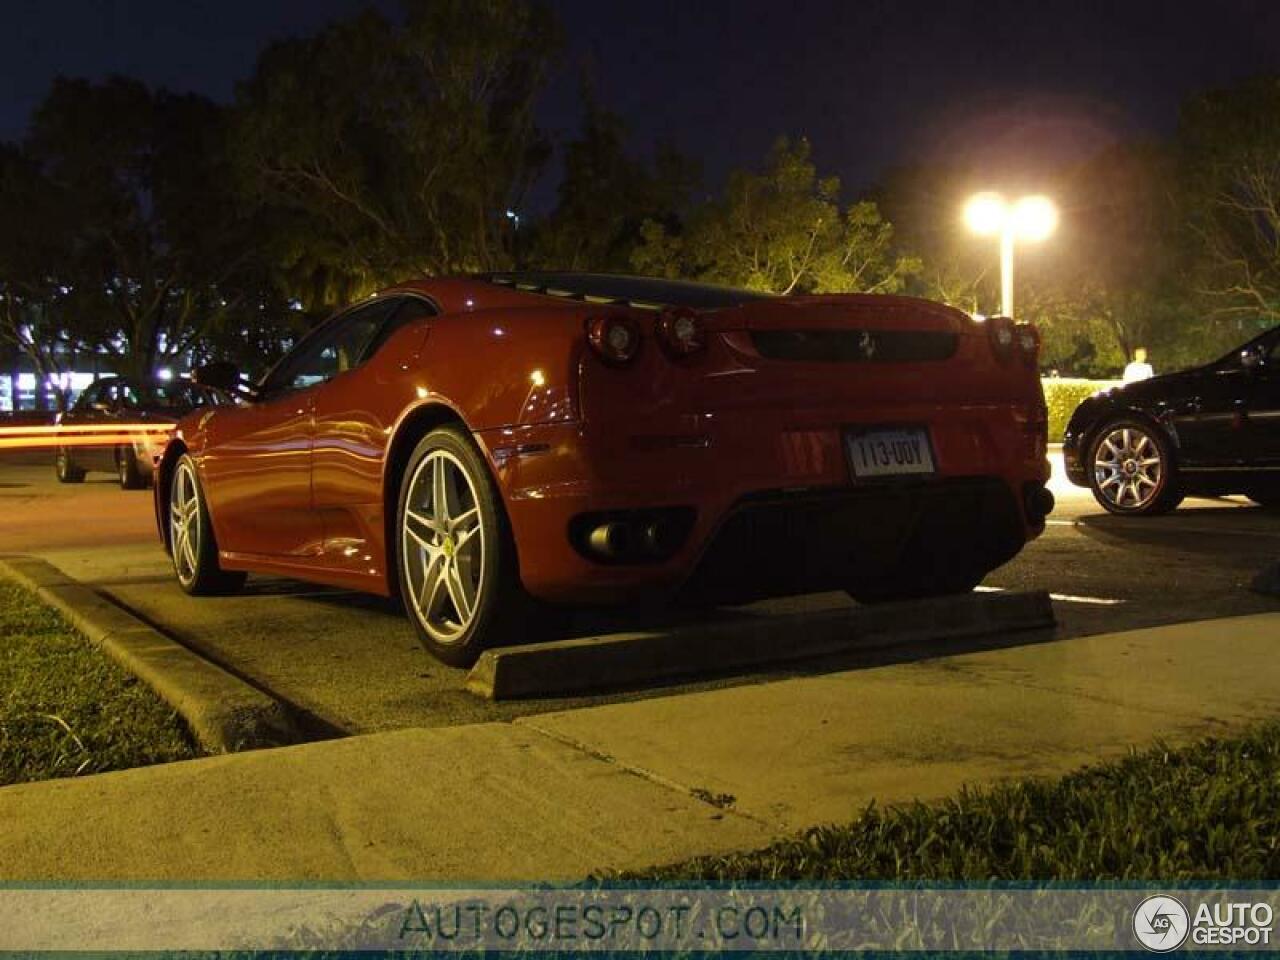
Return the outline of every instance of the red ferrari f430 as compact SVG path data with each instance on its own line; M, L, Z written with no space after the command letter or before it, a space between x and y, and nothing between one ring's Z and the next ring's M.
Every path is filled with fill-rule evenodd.
M444 662L466 666L484 647L520 636L541 604L589 605L681 597L703 602L742 602L773 595L842 589L863 603L968 591L1040 533L1054 500L1047 489L1046 413L1037 373L1038 333L1001 317L982 322L935 302L883 295L773 296L703 285L607 275L513 273L406 283L348 308L310 332L236 405L199 409L182 420L157 465L156 508L159 528L182 588L195 595L234 590L250 571L277 574L400 598L425 647ZM224 366L205 375L213 386L231 386L238 376Z

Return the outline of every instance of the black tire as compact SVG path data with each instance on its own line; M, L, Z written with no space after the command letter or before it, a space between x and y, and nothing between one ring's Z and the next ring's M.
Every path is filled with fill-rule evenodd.
M1119 418L1106 423L1095 433L1088 446L1085 468L1090 489L1099 505L1112 514L1124 516L1153 516L1171 512L1182 502L1184 495L1178 477L1172 446L1163 431L1149 422L1128 418ZM1127 462L1144 463L1152 457L1146 456L1121 457L1114 442L1104 450L1114 434L1129 432L1134 447L1141 446L1142 452L1147 454L1153 447L1160 461L1158 474L1151 489L1143 486L1140 492L1124 492L1138 489L1139 479L1126 479ZM1116 470L1101 479L1095 465L1101 456L1108 461L1114 460L1118 465ZM1150 445L1140 445L1139 437L1146 438ZM1135 471L1150 470L1150 467L1135 466ZM1117 483L1122 492L1116 494ZM1126 448L1122 452L1133 452Z
M69 449L63 447L57 447L55 455L55 471L58 481L62 483L79 483L84 482L86 471L74 466Z
M486 647L520 642L529 636L529 619L534 605L520 585L514 541L499 491L481 454L463 430L450 426L431 431L418 444L410 456L401 479L395 519L394 545L401 596L407 614L423 647L438 660L455 667L470 667ZM445 509L446 520L440 521L433 490L424 492L422 483L434 483L430 473L437 469L437 460L449 471L460 516L475 508L478 533L467 530L445 533L419 522L425 516L433 523L451 523L450 508ZM405 522L412 495L413 511L412 533ZM462 604L454 600L454 583L464 594ZM462 471L469 486L465 491L456 483L462 476ZM436 601L435 589L447 592ZM461 607L470 602L469 614Z
M117 450L116 456L117 466L117 474L121 488L125 490L141 489L147 487L147 479L142 474L138 467L136 457L133 450L128 447L122 447Z
M183 454L175 465L166 494L168 506L169 544L176 577L181 588L189 594L202 596L234 593L244 585L247 575L242 572L222 570L218 562L218 548L195 464L189 455ZM188 524L194 522L187 537L182 538L180 530L175 528L176 513L186 514ZM184 507L189 496L194 496L194 507Z

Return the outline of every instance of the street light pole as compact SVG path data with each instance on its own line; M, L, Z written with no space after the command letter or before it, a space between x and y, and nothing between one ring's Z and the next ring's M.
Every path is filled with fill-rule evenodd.
M1000 247L1001 303L1001 312L1003 316L1014 317L1014 287L1013 283L1014 245L1014 232L1009 225L1001 232Z
M1010 206L999 193L985 192L973 196L966 205L964 215L969 228L979 235L998 235L1000 244L1001 312L1004 316L1014 317L1014 248L1017 240L1036 241L1044 239L1055 229L1058 217L1057 211L1052 202L1043 196L1026 196Z

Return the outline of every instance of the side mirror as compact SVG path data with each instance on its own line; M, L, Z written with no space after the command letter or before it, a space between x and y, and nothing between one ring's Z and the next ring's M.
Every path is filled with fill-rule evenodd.
M1240 355L1240 362L1242 367L1247 370L1256 370L1260 369L1266 365L1266 355L1264 350L1260 347L1250 347L1241 350Z
M193 374L193 381L200 385L214 388L232 394L239 393L241 389L239 368L233 363L224 361L207 364L196 369Z

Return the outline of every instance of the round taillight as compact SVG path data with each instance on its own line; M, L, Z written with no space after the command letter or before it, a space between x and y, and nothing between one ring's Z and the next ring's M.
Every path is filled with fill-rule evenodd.
M630 362L637 355L641 341L639 326L630 318L619 316L608 316L591 319L587 325L587 337L592 348L607 362L615 364L624 364Z
M991 317L988 323L989 334L994 351L1002 360L1010 355L1015 343L1015 333L1012 321L1006 317Z
M1024 360L1035 363L1040 346L1040 336L1037 328L1030 324L1018 324L1015 330L1015 337L1018 348Z
M670 309L662 312L657 321L656 330L660 341L670 354L680 357L692 355L706 347L706 333L704 324L701 318L695 311L688 309Z

